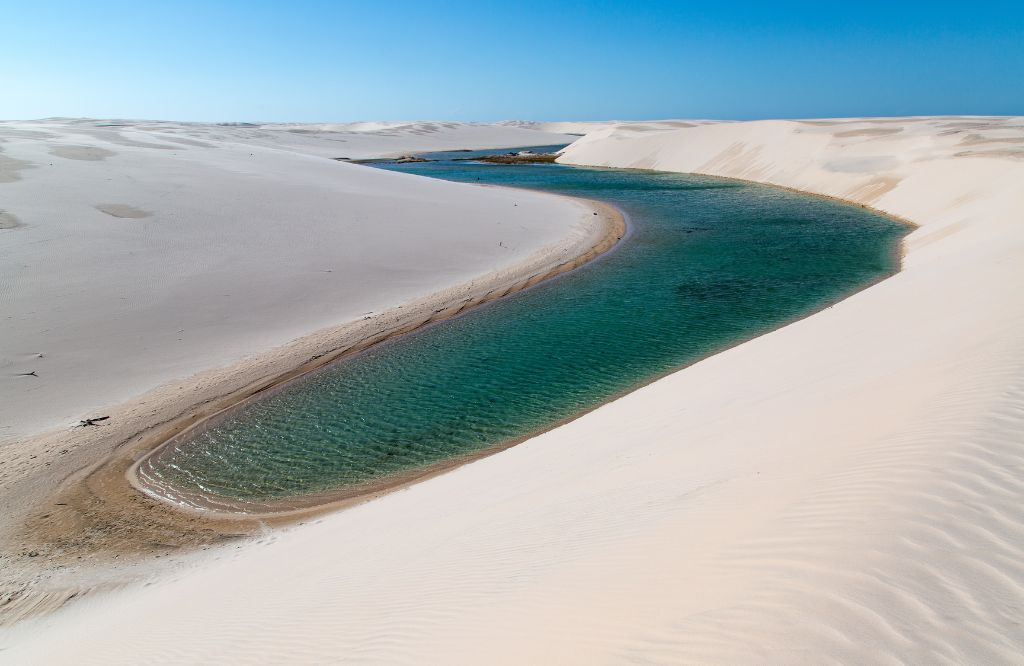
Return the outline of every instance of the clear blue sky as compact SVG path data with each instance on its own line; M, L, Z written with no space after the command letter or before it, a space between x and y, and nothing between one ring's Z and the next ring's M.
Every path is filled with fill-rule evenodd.
M75 116L200 120L333 121L369 119L625 119L675 117L746 118L924 114L1024 114L1024 2L754 2L561 2L557 1L387 2L294 1L286 2L39 2L0 0L0 118Z

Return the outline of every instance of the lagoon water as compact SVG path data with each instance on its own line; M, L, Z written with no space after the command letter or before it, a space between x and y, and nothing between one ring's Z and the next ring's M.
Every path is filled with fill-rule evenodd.
M909 229L896 221L851 205L753 184L669 173L580 168L549 164L504 166L452 160L474 153L434 153L435 162L380 166L445 179L532 188L611 202L628 213L633 230L614 252L574 272L329 366L241 409L196 438L174 445L152 460L146 476L199 503L262 503L359 484L524 438L706 356L808 314L898 270L900 240Z

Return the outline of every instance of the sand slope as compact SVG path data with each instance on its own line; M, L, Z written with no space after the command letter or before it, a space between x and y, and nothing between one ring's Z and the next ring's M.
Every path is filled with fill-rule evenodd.
M908 239L904 272L817 315L701 362L511 450L375 501L272 536L241 549L226 549L194 559L192 569L154 584L86 598L49 617L19 624L1 640L12 663L224 662L239 663L1015 663L1024 651L1024 299L1024 227L1024 119L937 118L858 121L728 123L683 129L608 127L580 140L562 158L575 163L697 171L770 182L869 204L922 225Z

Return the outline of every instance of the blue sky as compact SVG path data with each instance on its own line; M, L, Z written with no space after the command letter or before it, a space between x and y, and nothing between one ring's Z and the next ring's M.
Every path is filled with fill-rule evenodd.
M758 118L925 114L1024 114L1024 2L951 3L849 2L781 3L707 2L380 2L31 2L0 0L0 118L78 116L223 121L328 121L423 118L469 120L527 119Z

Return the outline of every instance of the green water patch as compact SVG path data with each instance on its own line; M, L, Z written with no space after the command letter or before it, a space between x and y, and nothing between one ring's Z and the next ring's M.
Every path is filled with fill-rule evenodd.
M147 464L146 480L196 504L263 503L373 482L527 437L695 361L808 314L899 270L899 242L908 229L896 221L851 205L774 188L707 177L655 172L577 168L554 164L498 165L459 160L474 154L457 152L428 155L435 161L379 167L432 177L543 190L611 202L627 213L632 231L612 253L564 276L333 364L239 409L190 440L175 442Z

